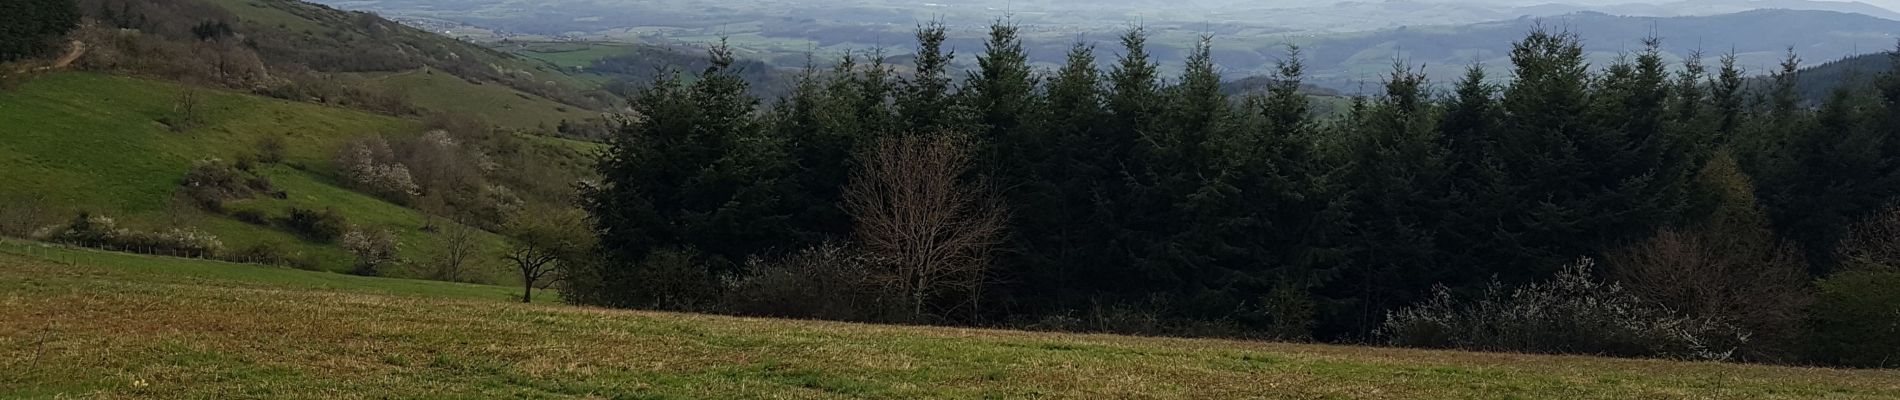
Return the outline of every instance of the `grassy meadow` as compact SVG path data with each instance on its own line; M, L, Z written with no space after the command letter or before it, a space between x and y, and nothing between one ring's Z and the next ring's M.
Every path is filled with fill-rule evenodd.
M268 267L74 250L19 242L0 242L0 378L0 398L620 398L647 399L681 398L1543 398L1592 399L1667 398L1900 398L1900 371L1830 369L1185 339L1172 339L758 319L511 303L512 288L336 275Z
M528 94L501 84L472 82L444 72L424 69L420 70L372 77L384 87L404 94L411 103L424 110L460 113L482 119L492 124L509 128L550 131L564 120L580 121L591 117L598 117L598 113Z

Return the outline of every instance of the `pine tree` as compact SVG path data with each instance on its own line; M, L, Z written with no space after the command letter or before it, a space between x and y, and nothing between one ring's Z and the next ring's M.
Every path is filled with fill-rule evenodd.
M1287 56L1278 63L1275 81L1264 98L1253 98L1246 103L1248 122L1223 144L1221 182L1232 188L1228 199L1238 210L1236 218L1218 222L1222 233L1217 262L1235 274L1216 278L1232 293L1250 294L1263 312L1255 324L1282 334L1302 331L1312 326L1313 314L1274 314L1271 310L1287 310L1282 305L1312 300L1311 292L1337 277L1343 259L1337 247L1338 232L1344 212L1337 188L1326 185L1336 168L1317 155L1315 130L1306 96L1300 89L1305 71L1298 47L1289 46Z
M1144 189L1144 184L1136 181L1147 169L1143 155L1149 152L1144 138L1156 131L1162 102L1157 65L1151 59L1146 49L1147 33L1137 26L1120 37L1124 52L1107 75L1108 92L1105 98L1106 116L1095 152L1088 162L1101 169L1093 191L1100 205L1094 217L1107 226L1089 234L1093 249L1104 252L1104 266L1117 270L1101 271L1088 275L1089 285L1099 290L1100 295L1120 297L1111 301L1136 301L1153 287L1165 287L1175 284L1167 272L1147 259L1164 233L1158 225L1168 222L1152 215L1167 206L1164 198Z
M791 92L776 102L770 116L771 135L786 144L797 188L786 200L798 204L792 224L815 236L800 239L811 242L846 238L851 232L851 220L840 207L841 189L848 181L863 133L844 99L851 95L850 69L855 62L847 57L841 64L840 71L829 78L822 76L815 67L808 66L793 84Z
M1395 63L1393 71L1386 80L1384 94L1366 108L1352 134L1349 153L1350 164L1342 182L1349 188L1346 207L1350 217L1342 233L1350 247L1350 269L1328 287L1327 295L1350 304L1352 309L1325 321L1326 336L1367 338L1388 311L1416 302L1436 284L1454 281L1456 269L1439 250L1437 240L1445 225L1453 196L1446 159L1448 152L1438 130L1439 114L1424 92L1429 83L1424 76L1403 63Z
M1710 99L1716 112L1715 136L1713 144L1730 144L1737 140L1738 132L1744 116L1744 83L1743 72L1736 64L1736 56L1732 52L1723 56L1720 61L1720 71L1710 80Z
M931 135L954 129L960 129L959 113L953 106L954 101L951 91L951 80L948 69L955 55L942 49L946 36L946 27L939 21L933 21L918 28L916 35L919 46L915 54L916 72L904 81L904 85L896 103L898 116L904 125L905 134Z
M1053 312L1083 308L1098 294L1095 282L1102 280L1099 268L1116 259L1114 251L1098 241L1115 227L1105 216L1109 215L1103 200L1120 177L1111 172L1116 160L1102 158L1101 150L1120 145L1108 142L1101 125L1107 114L1093 46L1079 43L1072 46L1065 63L1047 83L1046 107L1036 113L1046 154L1036 165L1032 179L1011 190L1017 234L1012 236L1015 251L1004 264L1004 279L1019 282L1010 293L1021 308Z
M1137 190L1156 206L1145 215L1153 220L1149 231L1161 239L1149 245L1142 264L1159 289L1189 300L1182 305L1187 311L1205 315L1235 309L1249 300L1247 294L1233 291L1222 278L1258 266L1220 262L1226 246L1223 228L1229 220L1245 217L1237 191L1227 182L1216 179L1223 170L1218 153L1232 122L1232 109L1220 89L1220 76L1212 59L1211 37L1205 37L1191 50L1180 82L1161 93L1165 100L1158 110L1158 125L1141 137L1140 165L1146 167L1134 173Z
M1668 91L1665 70L1653 45L1632 63L1622 62L1609 66L1601 78L1592 80L1575 35L1537 30L1513 46L1512 60L1518 74L1501 101L1504 133L1495 141L1495 155L1503 172L1500 189L1504 196L1499 234L1503 245L1490 268L1509 282L1522 282L1546 276L1566 260L1603 250L1607 246L1648 233L1679 210L1682 199L1680 181L1685 165L1671 160L1676 142L1661 131Z
M712 65L689 87L672 76L660 78L630 102L642 118L621 132L597 168L604 181L587 192L588 206L596 222L602 245L612 259L598 275L600 295L581 296L609 305L687 308L709 301L716 276L733 273L747 257L801 247L802 228L790 224L792 213L785 197L796 188L788 177L791 163L779 141L765 133L754 112L759 101L748 94L746 84L731 68L731 51L723 43L711 49ZM660 254L683 257L686 261L653 259Z

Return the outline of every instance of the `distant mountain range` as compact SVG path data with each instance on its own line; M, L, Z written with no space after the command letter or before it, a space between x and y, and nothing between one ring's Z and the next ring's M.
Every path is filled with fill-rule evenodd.
M1860 14L1892 20L1900 20L1900 12L1861 2L1800 0L1685 0L1676 2L1655 4L1647 3L1630 3L1596 6L1590 6L1555 3L1515 8L1515 12L1525 15L1536 16L1557 15L1590 11L1626 16L1652 16L1661 17L1710 15L1734 13L1762 9L1773 9L1829 11Z
M1508 71L1508 53L1511 43L1537 27L1579 34L1595 65L1613 63L1617 57L1642 50L1642 39L1653 36L1663 39L1663 49L1674 62L1699 50L1710 63L1723 54L1733 52L1743 68L1752 73L1770 72L1790 48L1806 60L1830 60L1891 50L1900 36L1900 21L1844 12L1770 9L1709 16L1677 17L1638 17L1616 16L1598 12L1583 12L1540 18L1525 17L1509 20L1449 27L1405 27L1358 34L1324 36L1303 44L1309 67L1319 84L1352 92L1363 82L1377 82L1397 58L1426 67L1429 74L1440 81L1454 79L1465 66L1479 62L1500 76Z

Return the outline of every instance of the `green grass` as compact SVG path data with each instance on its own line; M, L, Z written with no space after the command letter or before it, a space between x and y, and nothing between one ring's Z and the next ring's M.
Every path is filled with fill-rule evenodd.
M206 260L165 257L103 251L0 238L0 268L10 268L28 264L60 268L64 272L82 273L97 278L118 279L156 284L280 290L312 290L347 293L397 295L427 298L513 302L518 300L521 289L510 287L404 279L365 277L336 273ZM558 295L553 292L537 293L537 303L557 303Z
M563 120L581 120L599 115L593 112L530 94L496 83L473 83L445 72L422 70L374 77L388 88L405 94L411 103L426 110L452 112L483 119L492 124L509 128L551 131Z
M340 141L370 135L411 134L421 129L416 122L358 112L139 79L86 73L62 73L36 77L15 90L0 91L0 153L0 163L8 173L0 175L0 191L46 194L49 201L69 207L71 211L91 209L139 213L160 211L192 161L209 157L231 158L256 152L257 143L272 135L284 139L287 163L311 165L326 163ZM201 124L183 132L173 132L158 121L177 114L174 107L186 92L198 93Z
M1900 371L1831 369L1207 340L1155 338L776 320L509 303L505 288L332 275L260 267L54 249L37 253L0 241L0 378L0 398L879 398L1498 398L1624 399L1629 398L1900 398Z
M12 90L0 92L0 177L0 200L39 199L57 219L65 219L82 211L106 214L135 229L153 230L181 225L201 229L218 236L231 251L266 242L284 246L293 258L310 258L327 270L348 270L351 257L333 244L307 242L278 229L250 225L222 215L172 205L173 194L192 161L207 158L231 159L256 152L257 144L268 137L281 137L286 145L284 165L265 165L258 170L289 196L283 200L261 197L230 202L230 209L255 209L280 218L292 207L338 209L353 225L395 231L403 243L399 254L408 261L427 260L442 244L431 234L420 231L426 217L420 212L340 187L329 176L329 160L345 141L375 135L398 136L418 134L422 126L414 121L354 111L140 79L87 73L61 73L37 77ZM202 121L195 128L175 133L157 121L175 115L179 97L196 92ZM514 275L502 272L493 253L478 257L485 264L474 277L494 282L512 282ZM503 239L483 232L480 236L482 247L498 253ZM421 276L420 269L410 262L388 271L395 276Z

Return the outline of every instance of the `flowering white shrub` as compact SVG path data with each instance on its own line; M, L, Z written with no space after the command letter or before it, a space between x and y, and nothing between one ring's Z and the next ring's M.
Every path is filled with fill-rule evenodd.
M160 232L141 232L119 227L114 219L104 215L82 215L55 237L55 240L76 245L153 254L206 258L215 256L224 250L224 244L217 236L192 228L173 228Z
M408 167L396 161L387 141L378 136L347 144L339 153L335 160L337 167L343 171L347 180L357 187L392 200L405 201L421 194L421 189L412 176Z
M1587 258L1566 267L1552 280L1528 285L1509 291L1494 283L1476 302L1459 302L1442 286L1428 302L1391 313L1378 333L1393 345L1495 351L1661 357L1703 360L1724 360L1749 338L1744 331L1721 321L1688 317L1646 301L1625 290L1620 284L1599 282L1590 276L1594 261Z
M368 231L356 229L343 234L340 240L342 246L357 258L357 264L352 273L359 275L374 276L381 274L377 267L396 260L399 243L394 234L388 230Z

